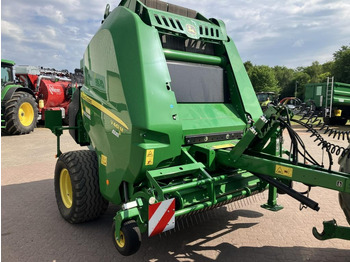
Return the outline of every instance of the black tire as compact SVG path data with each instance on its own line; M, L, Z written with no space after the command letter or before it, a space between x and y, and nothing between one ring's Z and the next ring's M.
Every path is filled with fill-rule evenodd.
M350 224L350 194L342 192L340 192L339 195L339 203L344 212L344 213L349 224Z
M69 115L68 113L65 117L65 118L62 119L62 122L64 126L69 126Z
M74 151L62 154L59 158L56 164L54 183L56 199L59 211L64 219L73 224L89 221L97 218L105 212L108 206L108 201L103 198L100 192L98 170L98 162L96 154L94 151L85 150L83 151Z
M18 135L27 134L33 131L36 126L36 124L38 117L38 109L37 104L33 96L26 92L21 91L19 92L15 92L9 100L5 102L5 114L4 112L5 118L6 128L2 134L13 135ZM27 110L23 110L24 107ZM21 118L18 116L21 115Z
M347 121L347 119L345 118L338 117L336 120L336 124L339 125L343 126L346 125Z
M119 252L121 254L124 256L129 256L137 252L139 249L141 245L141 234L139 228L134 220L130 220L125 222L124 222L121 228L121 240L117 241L116 237L115 228L115 222L113 222L112 227L112 234L113 242L116 248Z
M328 117L323 117L323 120L326 125L336 125L337 123L336 119L334 118L336 117L330 117L332 118Z
M345 215L349 224L350 224L350 194L348 193L343 192L339 192L339 202L340 206L344 212ZM341 172L350 173L350 158L348 158L348 155L346 155L339 161L340 165L340 170Z

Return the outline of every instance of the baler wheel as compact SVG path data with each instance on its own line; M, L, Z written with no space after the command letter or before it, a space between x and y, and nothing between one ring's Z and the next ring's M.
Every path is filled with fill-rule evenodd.
M348 193L343 192L339 192L339 202L340 206L344 212L345 215L349 224L350 224L350 194ZM340 170L341 172L350 173L350 158L346 155L340 160Z
M15 92L11 98L5 104L5 116L6 128L5 133L11 135L16 135L27 134L33 131L36 125L37 120L38 116L38 111L37 104L33 96L29 93L20 91L21 92Z
M350 224L350 194L341 192L340 194L339 192L339 201L340 205L343 210L349 224Z
M119 253L125 256L127 256L131 255L135 253L139 250L141 243L141 234L139 228L137 224L134 220L129 220L125 222L124 222L119 233L119 239L117 239L115 229L115 222L113 222L112 229L112 234L114 244Z
M323 117L323 122L327 125L336 125L336 121L335 117Z
M348 120L347 118L340 118L340 116L337 120L337 125L345 126Z
M59 211L64 219L73 224L80 223L98 218L101 215L105 212L108 206L108 201L105 200L100 193L99 187L98 166L97 157L94 151L85 150L83 151L74 151L65 153L60 156L56 164L54 183L56 199Z

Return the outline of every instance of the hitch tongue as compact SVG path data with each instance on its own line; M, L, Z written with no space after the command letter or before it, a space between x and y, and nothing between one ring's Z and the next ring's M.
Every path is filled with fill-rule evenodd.
M324 221L323 223L324 229L322 233L319 233L316 228L317 227L313 227L312 234L313 232L314 237L318 239L319 240L326 240L334 238L337 238L346 240L350 240L350 227L346 227L338 226L335 219L334 221L334 219L330 221Z

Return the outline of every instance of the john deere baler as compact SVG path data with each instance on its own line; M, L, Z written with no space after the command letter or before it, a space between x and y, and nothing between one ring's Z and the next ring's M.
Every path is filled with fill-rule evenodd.
M177 218L218 206L261 192L270 184L270 193L267 208L277 211L276 196L277 188L289 194L317 211L318 204L290 188L288 181L294 180L350 193L349 174L333 172L317 167L298 163L298 151L290 153L291 160L281 158L280 136L287 125L288 113L284 107L270 107L263 117L258 101L233 41L227 35L224 23L217 19L208 19L196 11L155 0L124 0L111 13L108 4L101 27L88 45L81 64L86 82L74 95L70 107L70 127L62 128L55 118L56 112L48 112L46 125L59 137L64 129L69 129L74 140L81 145L88 145L90 150L70 152L62 154L58 145L58 160L55 173L55 187L58 206L63 218L72 223L79 223L96 218L104 212L110 202L121 206L114 219L113 228L113 242L122 255L131 255L139 249L141 241L140 233L147 232L151 236L174 228Z

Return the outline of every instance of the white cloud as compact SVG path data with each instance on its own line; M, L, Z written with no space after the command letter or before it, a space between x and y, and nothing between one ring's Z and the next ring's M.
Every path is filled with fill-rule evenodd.
M51 5L47 5L42 7L40 5L39 7L35 9L38 16L41 16L46 17L60 24L66 23L65 22L66 20L64 16L62 11L56 8L55 6Z
M190 8L198 11L207 17L215 17L225 21L228 32L235 42L244 62L250 60L256 64L299 66L317 60L322 63L332 58L332 54L342 46L349 44L350 27L348 20L350 16L350 2L339 0L330 1L322 0L288 0L284 1L266 0L255 1L249 0L218 0L167 0L171 3ZM3 57L12 58L26 64L34 62L39 65L61 68L67 67L71 70L79 66L79 62L88 43L99 27L102 19L106 3L111 1L102 2L98 0L52 0L48 1L38 0L3 0L1 4L2 10L2 51ZM112 9L120 3L116 0L112 5ZM16 52L10 50L16 48Z
M304 41L302 39L298 39L300 40L295 41L293 45L293 47L302 47L304 45Z
M3 20L1 22L1 33L6 36L16 39L17 41L21 41L21 37L23 33L22 29L17 25L13 23Z

